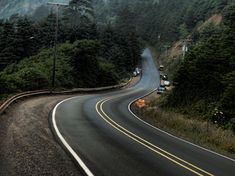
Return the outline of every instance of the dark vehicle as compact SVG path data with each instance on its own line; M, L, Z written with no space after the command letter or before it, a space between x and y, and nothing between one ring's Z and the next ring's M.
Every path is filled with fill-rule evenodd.
M168 80L168 75L167 74L162 76L162 80L166 80L164 81Z
M157 94L161 94L165 92L166 90L165 86L164 85L160 85L157 90Z

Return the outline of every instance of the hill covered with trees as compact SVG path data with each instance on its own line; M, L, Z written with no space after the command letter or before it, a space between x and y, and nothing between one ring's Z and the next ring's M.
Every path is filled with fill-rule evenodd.
M235 67L235 56L234 58L235 38L234 28L235 20L235 3L227 6L222 10L223 22L220 26L209 25L206 31L206 35L199 36L196 42L192 45L190 50L186 57L185 61L183 61L179 69L174 77L174 80L177 84L168 98L168 104L172 107L176 107L187 113L195 114L199 115L203 118L209 119L214 123L216 123L226 128L232 128L235 132L235 98L234 94L235 74L234 75ZM195 32L194 35L199 34Z
M104 24L102 28L98 28L95 18L93 5L91 1L81 1L73 0L68 7L60 9L59 19L58 40L58 56L56 66L56 88L87 87L97 87L118 84L122 79L129 78L129 74L139 62L141 51L137 35L131 30L124 30L115 26ZM40 20L34 20L29 16L24 16L14 15L7 19L0 21L0 89L1 95L20 91L50 88L51 84L52 67L54 54L56 17L52 10L48 16Z

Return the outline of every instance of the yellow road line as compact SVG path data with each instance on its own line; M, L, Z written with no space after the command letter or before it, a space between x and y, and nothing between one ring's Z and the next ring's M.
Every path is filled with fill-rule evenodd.
M154 152L164 157L173 162L190 171L196 174L196 175L203 176L202 174L188 167L169 157L170 156L198 170L210 176L212 176L214 175L210 173L180 158L158 147L142 138L131 132L126 129L118 124L109 117L103 110L103 104L108 101L112 99L110 97L109 99L105 99L100 101L96 104L96 110L97 112L102 118L104 120L113 127L128 137L142 145ZM155 150L157 149L161 151L159 151ZM166 154L169 155L169 156L164 155ZM99 109L100 107L100 111ZM102 114L103 112L103 116ZM101 106L98 106L99 105ZM164 153L161 153L162 152Z
M182 162L186 163L186 164L191 166L192 167L196 168L197 170L201 170L200 171L205 173L211 176L213 176L213 175L206 171L186 161L166 151L158 147L142 138L136 135L123 127L118 124L114 121L104 112L102 106L103 108L103 104L111 99L106 99L108 100L103 101L100 107L102 107L100 108L103 114L113 123L123 130L132 135L140 140L144 141L144 142L153 147L173 157L181 161Z

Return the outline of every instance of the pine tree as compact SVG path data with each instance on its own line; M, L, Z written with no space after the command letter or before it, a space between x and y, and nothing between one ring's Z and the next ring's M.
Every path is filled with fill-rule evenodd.
M39 30L39 34L38 34L40 41L39 41L41 46L44 47L50 47L54 46L55 36L56 17L55 14L51 13L47 16L48 17L44 19L38 24Z
M2 24L2 27L0 35L0 71L6 67L9 64L14 62L14 55L15 49L13 45L15 36L15 32L13 24L7 21Z
M34 26L32 21L31 21L26 17L22 17L17 21L16 28L15 41L14 39L15 54L19 57L15 59L17 60L17 61L23 58L28 57L34 54L36 50L37 46L36 47L37 43L36 44L35 40L37 36L35 34L36 30Z
M65 7L63 15L62 22L64 26L64 31L67 35L67 39L71 42L73 42L79 39L93 39L96 34L96 29L94 13L93 7L91 2L93 1L89 0L73 0L71 1L70 2L69 7Z

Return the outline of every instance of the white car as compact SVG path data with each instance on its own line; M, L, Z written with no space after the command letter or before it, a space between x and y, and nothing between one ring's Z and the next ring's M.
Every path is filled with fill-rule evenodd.
M138 75L136 71L134 71L133 74L134 78L135 77Z
M135 70L135 71L137 74L138 76L141 72L141 70L137 67Z
M170 81L165 81L163 82L165 86L170 86Z

